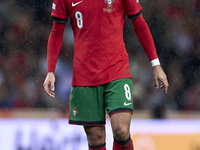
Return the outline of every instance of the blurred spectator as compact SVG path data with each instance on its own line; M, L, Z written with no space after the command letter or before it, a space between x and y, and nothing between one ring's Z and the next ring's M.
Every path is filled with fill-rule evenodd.
M193 0L189 1L181 0L163 0L153 2L149 0L145 0L140 2L143 8L143 13L153 35L157 50L162 66L168 75L170 87L167 95L161 94L155 90L153 83L151 66L146 55L137 38L134 34L134 29L131 21L125 18L124 34L124 38L127 50L130 55L130 66L133 78L134 88L133 92L134 94L135 109L148 109L153 110L153 116L159 118L164 118L164 109L183 110L200 110L200 103L199 99L200 93L200 82L199 78L200 70L200 47L199 43L200 39L200 0ZM42 85L46 72L46 49L48 37L52 27L51 12L51 1L45 0L25 1L27 0L14 0L10 1L1 1L0 20L0 108L17 108L31 107L38 108L52 108L59 109L66 112L68 108L68 99L71 87L70 85L72 74L73 44L73 35L69 21L66 27L63 41L63 45L56 70L56 99L51 99L44 93Z

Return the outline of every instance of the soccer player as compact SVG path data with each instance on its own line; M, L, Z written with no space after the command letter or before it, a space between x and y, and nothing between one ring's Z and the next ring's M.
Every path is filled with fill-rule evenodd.
M129 130L130 126L131 115L133 111L133 102L132 91L133 89L128 56L123 39L124 13L131 19L137 35L152 65L154 82L157 89L159 88L158 80L162 81L160 88L163 88L163 92L167 94L168 86L168 82L165 74L160 65L153 39L148 26L145 21L142 15L142 9L139 3L139 0L53 0L52 10L53 26L49 37L47 49L47 75L43 85L46 92L50 97L55 98L54 88L55 78L54 73L57 60L62 43L64 29L69 16L74 35L74 49L72 86L70 98L69 121L70 124L83 125L86 133L89 147L89 150L106 150L105 137L105 109L110 116L114 139L113 144L113 150L133 150L133 144L131 139Z

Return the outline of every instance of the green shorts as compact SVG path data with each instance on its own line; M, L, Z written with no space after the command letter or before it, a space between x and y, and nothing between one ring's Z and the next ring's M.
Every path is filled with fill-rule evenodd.
M110 116L116 113L123 112L130 112L132 115L133 109L133 104L132 89L133 91L132 79L128 78L122 78L102 85L96 86L84 86L86 87L78 86L73 86L71 92L69 100L70 100L69 119L69 123L72 124L83 125L87 126L94 125L101 125L105 124L105 119L106 109L109 116Z

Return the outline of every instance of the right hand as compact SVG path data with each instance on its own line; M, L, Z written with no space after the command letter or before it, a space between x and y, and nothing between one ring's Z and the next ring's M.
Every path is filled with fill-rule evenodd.
M159 88L159 84L158 80L160 80L162 82L160 86L160 88L164 88L163 89L163 93L167 93L169 85L168 82L167 77L165 73L161 67L160 65L157 65L153 67L153 76L156 89L157 89Z
M55 98L55 93L53 92L55 89L55 77L53 72L48 72L45 80L43 84L44 89L45 91L48 95L49 96L53 98Z

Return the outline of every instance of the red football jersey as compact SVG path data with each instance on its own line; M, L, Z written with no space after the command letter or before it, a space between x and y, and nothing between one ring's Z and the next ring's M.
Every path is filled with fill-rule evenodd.
M134 18L138 17L141 13L142 8L141 7L138 0L54 0L52 8L52 16L55 21L66 23L69 15L74 35L74 50L73 69L73 73L72 86L94 86L104 84L117 79L124 78L131 78L128 55L126 51L124 42L123 37L124 13L130 18Z

